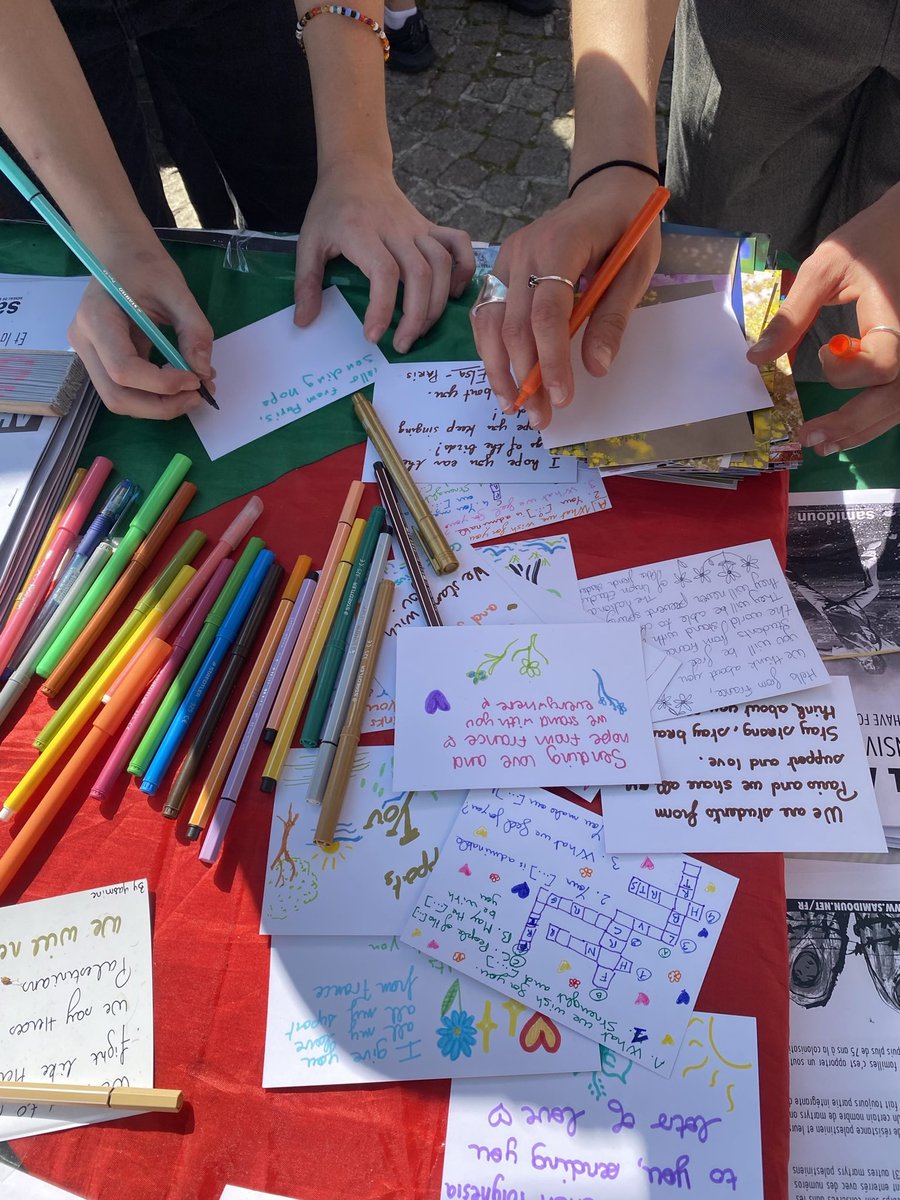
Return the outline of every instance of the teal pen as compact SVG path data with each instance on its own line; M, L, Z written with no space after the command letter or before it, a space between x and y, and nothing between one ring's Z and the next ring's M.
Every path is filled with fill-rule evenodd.
M137 325L170 364L191 373L190 365L146 313L128 294L107 269L82 241L62 215L51 203L30 178L15 162L6 151L0 148L0 169L12 184L42 217L97 281ZM203 399L216 410L220 407L201 379L199 390Z
M370 513L360 542L358 551L343 591L337 613L324 647L318 667L315 687L310 698L300 741L302 746L315 747L319 745L320 735L342 660L357 604L365 583L384 521L385 510L377 505Z

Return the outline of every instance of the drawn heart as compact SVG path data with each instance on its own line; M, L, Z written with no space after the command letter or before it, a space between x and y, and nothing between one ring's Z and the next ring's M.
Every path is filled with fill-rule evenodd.
M638 993L634 1002L637 1005L642 1005L647 1006L650 1002L649 998L644 992Z
M518 606L516 602L512 602L507 604L507 611L514 611Z
M652 870L654 869L654 864L651 858L648 856L642 861L641 865L641 869Z
M453 961L458 963L464 961L465 957L465 953L458 951L453 954Z
M488 835L487 829L482 826L474 829L474 835L486 839Z
M429 949L435 949L439 948L439 944L436 940L432 939L427 945Z
M716 885L714 883L710 883L706 885L705 890L708 893L715 893L716 889Z
M685 1005L689 1004L690 1000L689 994L686 990L682 990L679 994L677 998L676 1003L680 1005Z
M496 1105L490 1112L488 1116L489 1125L494 1128L501 1124L511 1126L513 1120L511 1115L502 1102Z
M422 936L422 932L421 928L416 927L412 932L412 937L417 937Z
M523 899L527 898L529 896L530 892L527 882L524 881L511 888L511 893L516 895Z
M556 1053L561 1043L561 1037L557 1027L550 1018L540 1013L533 1013L521 1030L519 1037L520 1046L528 1053L532 1053L543 1047L550 1054Z
M571 970L571 963L567 960L561 960L558 969L558 973L563 973L567 971Z
M662 1040L662 1044L669 1046L674 1045L674 1040L670 1034L666 1034Z
M428 715L432 715L439 710L445 712L450 711L450 704L442 691L436 689L429 692L425 700L425 711Z
M466 864L465 864L459 868L459 873L461 873L468 877L471 876L471 871L470 867Z
M709 935L708 931L704 926L698 933L698 937L707 938Z
M574 977L570 977L568 981L569 986L573 988L578 988L582 982L578 978Z

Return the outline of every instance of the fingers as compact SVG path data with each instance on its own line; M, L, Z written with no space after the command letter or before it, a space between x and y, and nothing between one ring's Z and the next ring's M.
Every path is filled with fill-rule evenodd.
M213 339L213 329L186 286L175 305L169 305L169 319L176 333L179 350L201 380L208 381L212 374L211 360Z
M815 252L802 263L787 297L756 343L747 353L748 360L757 365L772 361L795 347L814 321L821 307L839 301L844 268L841 254L824 242Z
M802 444L825 456L862 445L900 423L900 381L889 384L870 388L856 395L836 411L803 423L799 434Z
M620 345L631 314L646 291L653 269L652 262L636 257L631 257L601 299L588 321L582 343L582 359L589 373L596 376L605 375L619 351Z
M105 296L85 298L69 330L71 344L79 354L104 404L113 412L156 419L167 419L177 416L201 402L198 375L168 365L156 366L143 357L133 339L136 330L120 307Z
M475 257L471 239L464 231L442 226L432 227L431 236L451 255L452 267L449 290L452 297L458 298L466 288L475 271Z
M819 359L822 364L824 374L829 383L840 389L854 389L878 386L892 382L900 375L900 335L883 330L873 330L862 337L860 353L848 358L839 357L833 354L827 345L820 348Z
M492 390L502 412L508 415L514 411L518 388L511 372L509 355L503 340L502 332L505 304L499 303L489 303L470 313L470 317L478 355L483 362Z
M297 326L304 327L310 325L318 315L321 308L322 291L325 265L329 255L328 249L312 233L307 233L305 227L300 232L297 243L294 294L295 308L293 321Z
M403 243L395 249L388 245L399 265L404 288L402 316L395 333L393 344L398 353L406 353L415 341L431 327L444 311L449 293L453 263L450 252L431 235L417 237L413 243Z

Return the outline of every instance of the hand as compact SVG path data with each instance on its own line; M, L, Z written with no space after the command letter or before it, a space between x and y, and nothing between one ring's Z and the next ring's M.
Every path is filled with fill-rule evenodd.
M543 429L551 422L552 408L568 405L575 394L568 323L575 297L568 285L549 280L530 290L527 285L529 275L558 274L577 283L582 276L591 277L656 186L650 178L626 168L614 168L594 176L579 187L574 196L529 226L512 234L503 244L492 272L510 286L506 304L493 303L479 309L472 318L475 340L493 390L504 413L513 411L518 389L516 380L523 382L535 362L539 359L544 386L525 405L532 428ZM660 235L658 222L635 250L586 323L581 353L586 369L595 376L605 375L619 348L631 312L641 298L660 257Z
M213 332L174 262L153 234L139 239L118 239L109 247L91 247L126 290L157 324L171 325L176 331L179 349L193 369L190 373L168 364L160 367L148 362L151 343L119 306L96 281L91 279L68 333L72 345L79 354L103 402L112 412L150 419L170 419L204 403L198 391L201 379L210 387L214 373L210 366Z
M859 328L862 334L862 352L850 359L837 358L825 345L818 351L826 379L837 389L865 389L834 412L805 422L800 431L800 442L825 456L866 443L900 423L900 334L868 330L879 324L900 329L900 185L896 185L832 234L802 264L787 298L747 358L757 365L773 360L798 344L823 305L855 302Z
M370 281L370 297L363 328L367 339L376 343L390 326L399 283L403 282L403 313L394 336L393 349L402 354L439 319L450 296L459 297L474 272L474 253L467 233L430 223L406 198L388 172L366 172L357 165L321 171L298 239L295 290L295 324L309 326L320 310L324 269L328 260L341 254L356 265Z

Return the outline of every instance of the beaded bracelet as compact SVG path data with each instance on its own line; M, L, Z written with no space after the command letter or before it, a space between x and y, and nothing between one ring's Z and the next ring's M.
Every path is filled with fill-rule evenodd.
M306 53L304 42L304 27L315 17L325 13L329 13L346 17L359 21L372 30L382 44L385 62L389 59L390 47L388 38L382 26L372 18L354 9L345 6L334 4L327 4L313 7L298 20L295 36L304 54Z
M587 171L575 180L569 189L567 198L571 198L579 185L598 173L606 169L623 166L638 170L652 177L661 185L662 181L661 172L643 163L631 160L612 160L600 164Z

